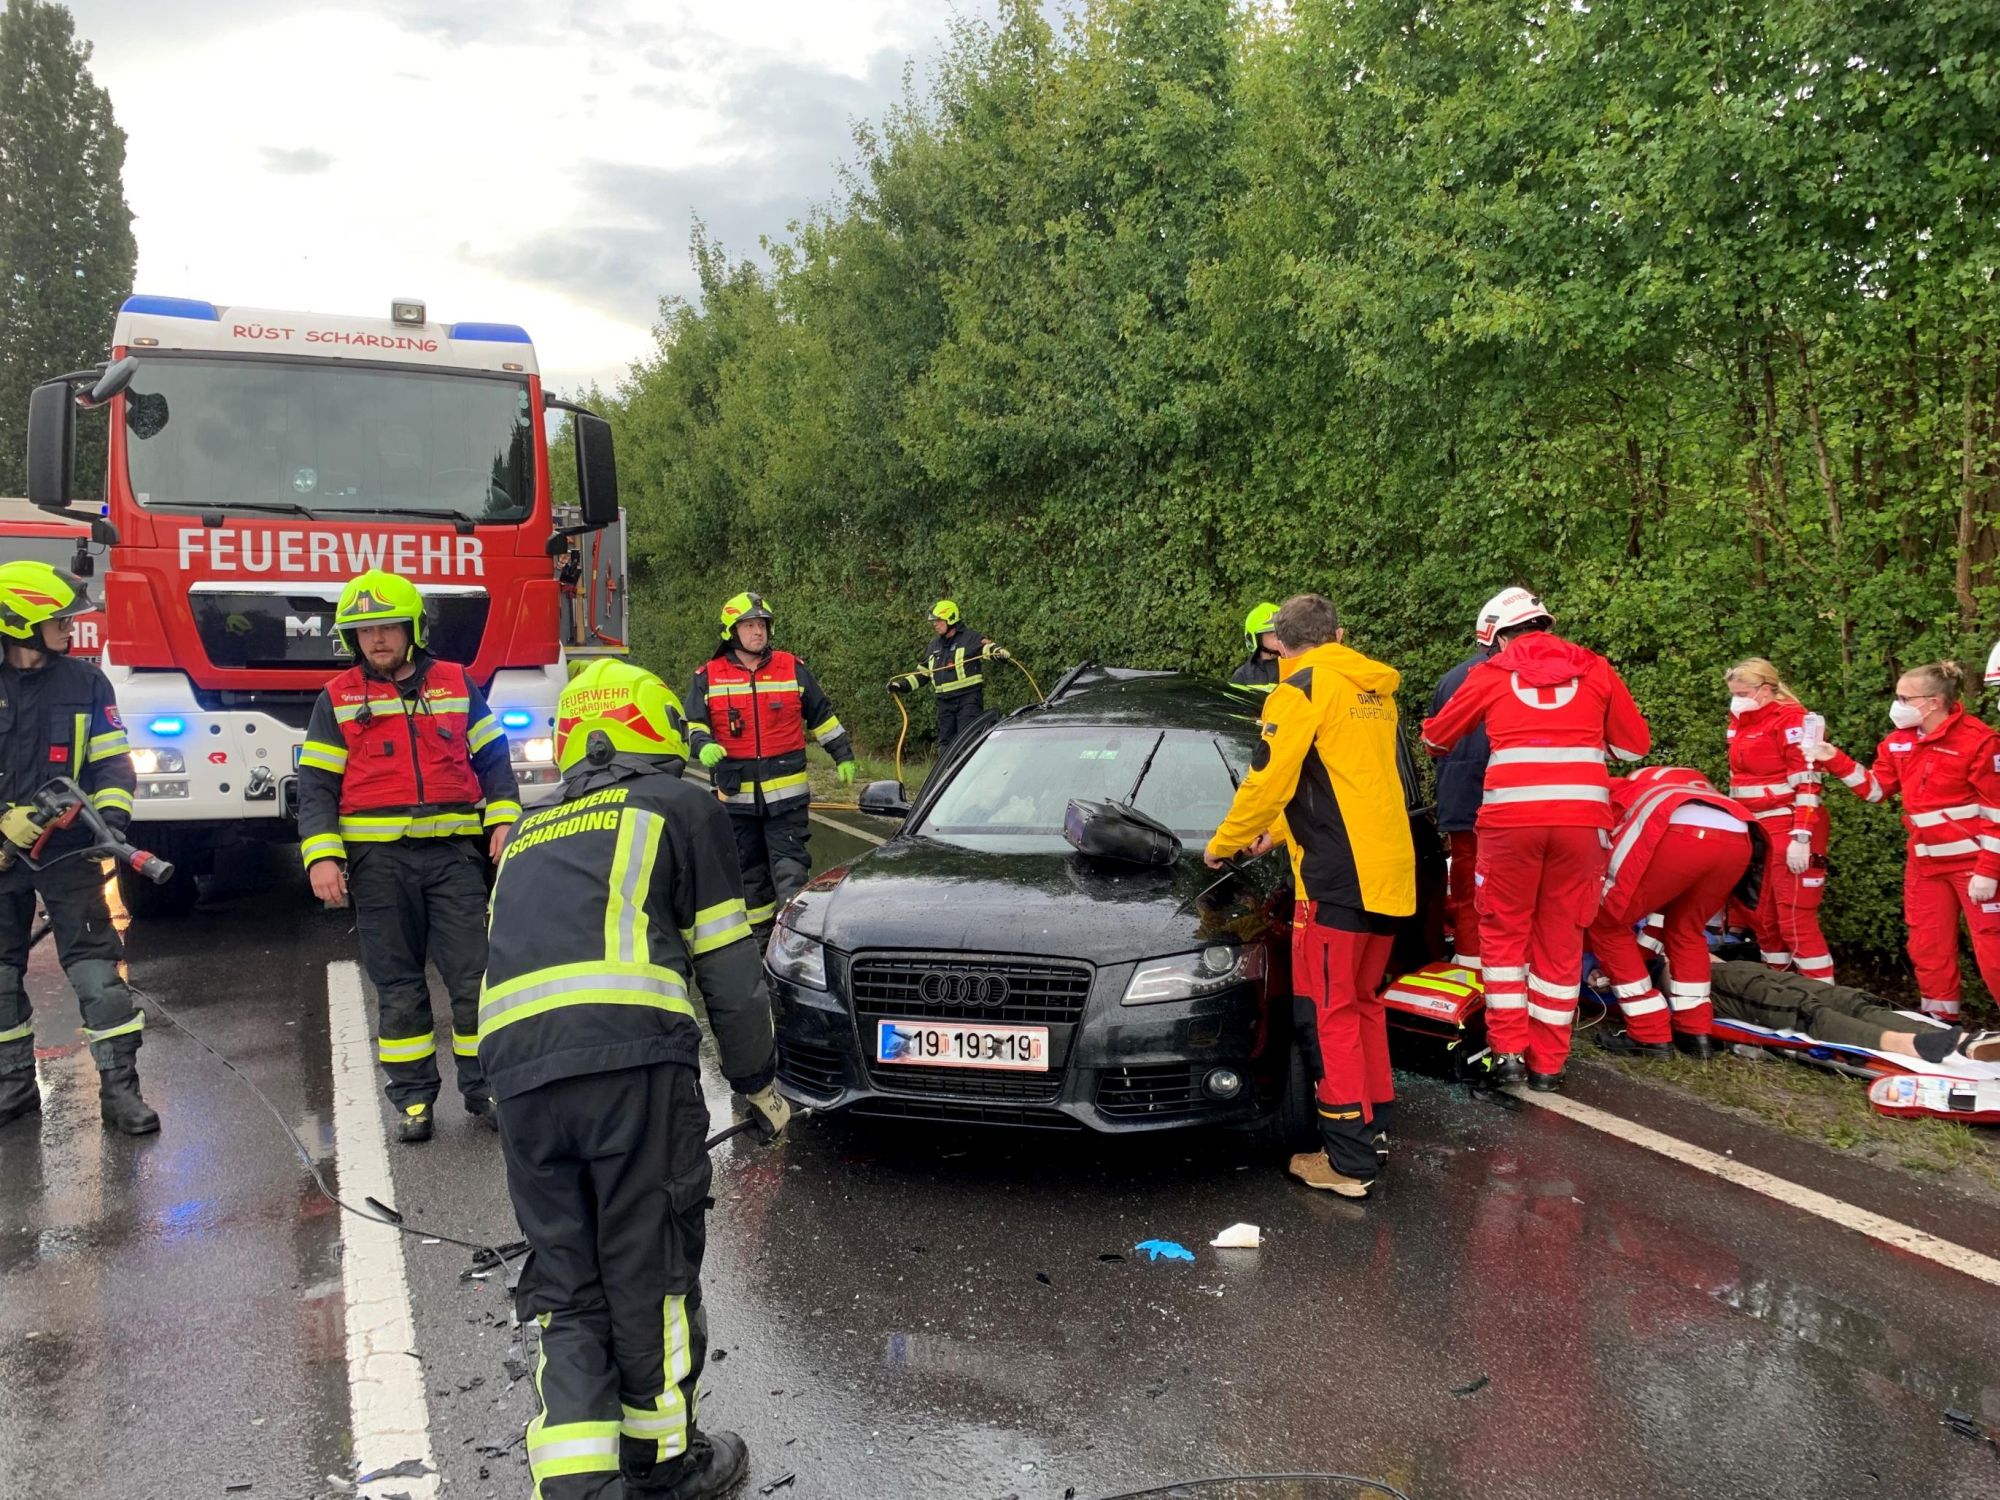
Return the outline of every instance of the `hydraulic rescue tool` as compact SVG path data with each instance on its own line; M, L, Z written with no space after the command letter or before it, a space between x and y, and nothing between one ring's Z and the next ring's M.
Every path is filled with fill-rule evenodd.
M121 867L162 886L173 878L174 865L117 837L80 787L71 779L58 776L39 788L24 809L37 836L25 846L8 839L0 842L0 870L10 869L18 858L32 870L41 871L73 858L111 858ZM79 824L91 837L92 843L48 856L44 854L51 839Z

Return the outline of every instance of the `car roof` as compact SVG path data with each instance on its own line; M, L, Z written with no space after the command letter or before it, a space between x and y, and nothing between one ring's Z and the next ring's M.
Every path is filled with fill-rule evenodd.
M1213 678L1181 672L1154 672L1086 664L1063 677L1045 704L1025 710L1006 721L1009 725L1127 726L1245 732L1259 719L1263 697Z

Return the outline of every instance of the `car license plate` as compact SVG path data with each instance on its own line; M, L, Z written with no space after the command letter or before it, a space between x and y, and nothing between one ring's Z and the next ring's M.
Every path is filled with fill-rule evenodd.
M902 1020L879 1020L876 1057L878 1063L995 1070L1048 1072L1048 1028Z

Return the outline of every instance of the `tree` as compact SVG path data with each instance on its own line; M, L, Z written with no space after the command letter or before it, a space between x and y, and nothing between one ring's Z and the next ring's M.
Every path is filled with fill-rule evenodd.
M90 44L76 40L70 12L45 0L9 0L0 17L0 494L20 494L24 483L24 435L28 392L39 380L100 361L116 310L132 289L137 246L122 185L126 139L113 114L110 97L89 72ZM102 447L102 423L80 425L80 445ZM102 471L86 451L78 456L80 477Z

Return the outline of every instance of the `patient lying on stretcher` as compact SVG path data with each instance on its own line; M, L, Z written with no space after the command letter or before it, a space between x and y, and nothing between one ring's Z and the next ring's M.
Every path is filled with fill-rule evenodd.
M1871 993L1846 986L1824 984L1745 961L1718 961L1712 965L1712 1002L1716 1016L1779 1032L1793 1032L1830 1045L1859 1048L1888 1056L1918 1059L1940 1068L1971 1062L1983 1073L1986 1066L2000 1067L2000 1032L1932 1025L1891 1007Z

